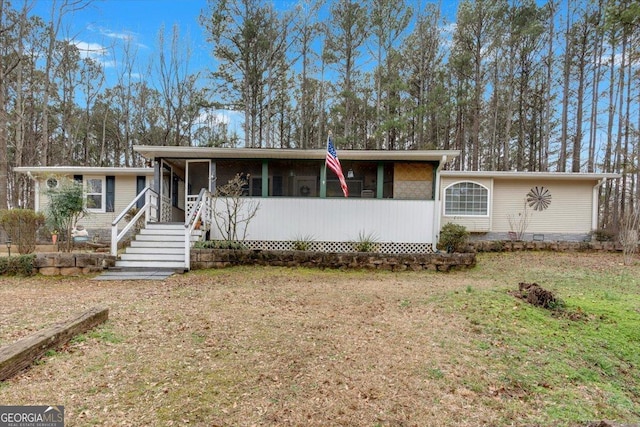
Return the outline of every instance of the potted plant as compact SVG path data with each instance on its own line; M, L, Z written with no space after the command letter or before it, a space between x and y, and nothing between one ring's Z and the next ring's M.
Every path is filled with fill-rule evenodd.
M58 235L59 234L58 230L54 229L51 233L52 243L55 245L57 243Z

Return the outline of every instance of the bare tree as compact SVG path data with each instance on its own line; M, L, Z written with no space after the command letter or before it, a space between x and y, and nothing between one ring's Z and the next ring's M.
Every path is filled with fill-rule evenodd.
M248 234L248 227L250 223L256 215L259 209L260 203L254 199L244 197L246 188L248 188L248 181L250 176L238 174L226 184L217 188L213 208L213 218L217 228L224 240L231 241L244 241Z
M624 265L629 265L633 264L633 259L638 250L640 222L640 209L636 207L635 209L627 209L623 214L620 221L620 229L618 234L618 238L623 248Z

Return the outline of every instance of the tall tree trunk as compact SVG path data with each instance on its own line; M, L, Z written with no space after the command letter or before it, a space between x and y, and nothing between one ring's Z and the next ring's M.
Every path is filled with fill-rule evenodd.
M581 56L578 62L578 86L576 98L577 98L576 113L576 125L572 153L572 172L580 172L581 162L582 137L583 119L583 112L585 80L585 72L586 62L584 58L584 46L581 46Z
M598 110L598 102L600 98L598 89L600 85L602 67L602 63L604 47L604 31L600 28L596 29L595 47L593 53L592 61L594 66L592 76L592 82L591 112L589 122L590 131L589 136L588 151L587 172L591 173L595 172L596 168L595 160L596 156L597 135L599 111ZM602 0L598 2L597 16L602 16Z
M572 0L567 0L567 22L565 34L565 47L563 67L563 83L562 102L561 125L560 148L557 168L558 172L565 172L567 160L568 130L568 114L569 110L571 61L573 47L572 47L570 30L571 26L570 17Z
M548 50L545 62L546 75L545 90L543 122L543 128L544 128L541 145L543 146L544 154L542 159L543 164L541 168L542 171L548 171L549 167L549 161L548 156L551 136L552 124L552 104L553 70L555 61L554 48L555 26L556 2L552 0L547 3L549 10L549 27L548 44L547 48Z
M623 34L622 41L621 63L619 67L619 89L618 119L618 133L616 139L616 143L614 157L614 171L618 173L622 173L622 183L616 181L614 195L613 223L618 224L622 214L624 214L625 206L625 196L626 172L623 168L622 159L622 142L624 126L624 120L623 113L625 102L624 90L627 54L627 38Z

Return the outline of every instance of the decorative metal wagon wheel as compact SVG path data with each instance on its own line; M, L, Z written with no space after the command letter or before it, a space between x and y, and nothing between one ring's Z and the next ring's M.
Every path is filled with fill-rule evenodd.
M540 187L536 186L527 193L526 200L528 204L532 208L537 211L542 211L548 208L551 202L552 197L550 191L544 187Z

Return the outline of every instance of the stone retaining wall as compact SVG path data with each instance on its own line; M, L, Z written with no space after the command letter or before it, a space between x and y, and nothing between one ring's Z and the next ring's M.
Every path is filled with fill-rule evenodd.
M608 241L603 242L597 241L582 242L562 241L505 241L498 240L494 241L469 241L470 250L478 252L499 252L506 251L506 252L527 250L542 251L569 252L585 252L589 251L598 252L615 252L622 251L621 243Z
M38 273L44 275L66 275L64 276L74 275L89 274L99 272L106 268L115 266L115 257L108 254L100 253L57 253L38 253L34 265Z
M475 267L475 253L462 253L448 254L444 253L430 254L417 254L395 255L368 253L336 253L301 251L230 250L216 249L192 249L191 254L191 270L215 268L222 268L237 265L262 265L296 267L329 268L344 269L374 269L394 271L402 271L407 270L418 271L422 270L445 271Z

